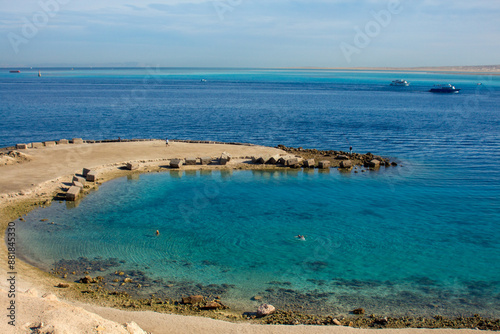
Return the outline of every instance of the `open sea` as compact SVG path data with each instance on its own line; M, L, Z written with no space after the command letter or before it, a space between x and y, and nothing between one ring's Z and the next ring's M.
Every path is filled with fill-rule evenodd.
M169 172L116 179L105 184L75 206L54 202L50 207L29 213L25 222L17 221L18 253L25 260L47 271L57 267L78 268L109 279L124 278L114 273L122 271L135 281L115 288L146 296L152 293L177 299L188 294L218 295L232 308L250 311L264 301L279 307L320 314L344 314L357 307L379 315L481 315L500 318L500 76L449 74L442 73L317 70L156 68L146 69L41 69L42 77L37 77L38 70L22 69L19 75L0 70L0 147L36 141L67 139L162 138L224 141L312 148L370 152L395 159L400 166L361 173L332 171L219 171ZM459 94L429 94L432 84L450 83L461 89ZM390 87L390 81L401 78L410 81L410 87ZM293 237L299 234L306 235L305 242ZM76 281L81 275L67 277Z

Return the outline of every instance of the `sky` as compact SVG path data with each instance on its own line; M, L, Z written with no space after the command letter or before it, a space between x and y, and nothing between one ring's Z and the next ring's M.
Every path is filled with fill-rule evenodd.
M174 67L397 67L492 65L500 64L500 1L496 0L267 0L84 0L0 0L0 67L33 66L151 66Z

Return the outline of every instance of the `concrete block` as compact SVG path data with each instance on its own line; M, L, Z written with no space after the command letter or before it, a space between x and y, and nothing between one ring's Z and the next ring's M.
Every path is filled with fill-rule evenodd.
M252 157L252 162L255 164L265 164L266 160L269 158L265 156L259 156L257 157Z
M44 146L47 147L52 147L56 145L56 142L54 141L47 141L43 142Z
M344 160L340 162L340 168L352 168L353 164L352 166L352 161L350 160Z
M322 169L326 169L330 168L331 163L330 162L330 161L325 160L323 161L319 161L318 164L318 168Z
M188 165L196 165L197 163L197 159L194 157L188 157L186 158L185 159L185 163L183 164Z
M293 166L299 164L299 159L295 157L290 158L286 159L285 164L287 166Z
M87 184L86 183L86 179L82 177L76 176L77 175L73 176L73 177L72 181L76 181L81 183L83 185Z
M279 155L275 155L270 157L269 157L265 163L268 164L273 164L273 165L277 164L279 159L280 159L280 156Z
M315 166L315 160L313 159L308 159L304 161L304 167L310 168L314 168Z
M84 187L85 186L81 183L77 181L73 181L72 184L72 186L75 186L83 189Z
M172 159L170 162L170 167L173 168L179 168L183 165L183 161L180 159Z
M91 169L87 168L83 168L82 173L83 177L86 177L89 171L90 173Z
M28 145L26 144L16 144L16 149L27 149L28 147Z
M73 138L72 141L73 144L83 144L83 139L81 138Z
M139 163L133 162L131 162L126 164L126 168L129 170L137 170L139 167Z
M69 141L66 139L59 139L61 140L57 141L57 144L60 145L69 144Z
M86 181L91 182L96 182L97 180L97 174L99 174L95 171L89 171L86 176Z
M207 165L211 163L212 159L211 157L204 157L200 158L200 160L202 165Z
M33 142L32 144L31 142L31 147L34 148L43 148L44 146L45 145L41 142Z
M231 156L227 153L226 152L222 153L220 158L219 160L219 164L221 165L225 165L231 160Z
M76 186L71 186L68 190L66 194L66 200L69 201L74 201L79 197L81 190L81 188Z
M373 168L380 167L380 161L376 159L374 159L372 160L367 163L365 163L365 167L369 167Z

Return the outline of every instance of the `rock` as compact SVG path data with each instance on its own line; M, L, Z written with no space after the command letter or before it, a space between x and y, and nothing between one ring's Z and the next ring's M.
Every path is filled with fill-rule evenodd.
M186 158L185 159L185 163L183 164L188 165L195 165L197 164L197 160L196 157L188 157Z
M200 158L200 160L202 165L207 165L211 163L212 159L211 157L204 157Z
M86 181L91 182L96 182L97 180L97 172L95 171L89 171L86 176Z
M124 279L124 283L132 283L132 279L127 277L127 278Z
M56 145L56 142L54 141L47 141L43 142L44 146L47 147L52 147Z
M126 164L126 169L131 170L137 170L139 167L139 163L134 162L130 162Z
M336 159L341 160L347 160L350 158L346 155L338 155L336 158Z
M206 304L201 308L207 310L212 310L222 308L222 305L217 302L213 301Z
M353 164L352 166L352 161L350 160L344 160L340 162L340 167L343 168L352 168Z
M75 186L71 186L68 190L66 194L65 199L68 201L74 201L78 198L82 188Z
M391 166L395 166L394 167L399 165L395 162L391 162Z
M179 168L183 165L183 161L179 159L172 159L170 162L170 168Z
M262 317L273 314L276 310L275 307L269 304L263 304L259 306L257 310L257 315L258 317Z
M28 145L26 144L16 144L16 149L27 149L28 147Z
M132 321L133 322L127 323L124 326L128 333L133 334L147 334L147 332L146 332L140 328L138 324Z
M341 322L337 319L335 318L332 320L333 324L334 324L338 326L342 326Z
M310 168L314 168L315 166L315 160L313 159L309 159L304 161L304 167Z
M367 167L373 168L381 166L380 165L380 161L376 159L371 159L373 160L364 163L364 166Z
M331 163L330 162L330 161L325 160L323 161L319 161L318 164L318 168L321 169L325 169L330 168Z
M263 298L263 297L258 295L251 298L251 299L256 301L264 299Z
M74 138L71 140L72 144L83 144L83 139L81 138Z
M69 288L70 284L69 286L69 283L60 283L56 286L59 288Z
M87 275L87 276L84 277L79 280L80 283L87 284L94 283L95 281L95 280L91 278L93 277Z
M200 295L192 295L194 296L182 297L182 303L185 304L196 304L202 302L204 299L204 297Z
M358 308L356 310L355 308L352 312L353 314L362 315L360 314L365 314L365 310L362 308Z

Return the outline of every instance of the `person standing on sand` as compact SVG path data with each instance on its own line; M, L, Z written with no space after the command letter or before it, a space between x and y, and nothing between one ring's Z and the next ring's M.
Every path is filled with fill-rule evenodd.
M166 139L166 146L169 146L168 136Z
M352 146L350 146L349 151L350 149L350 154L352 154Z

